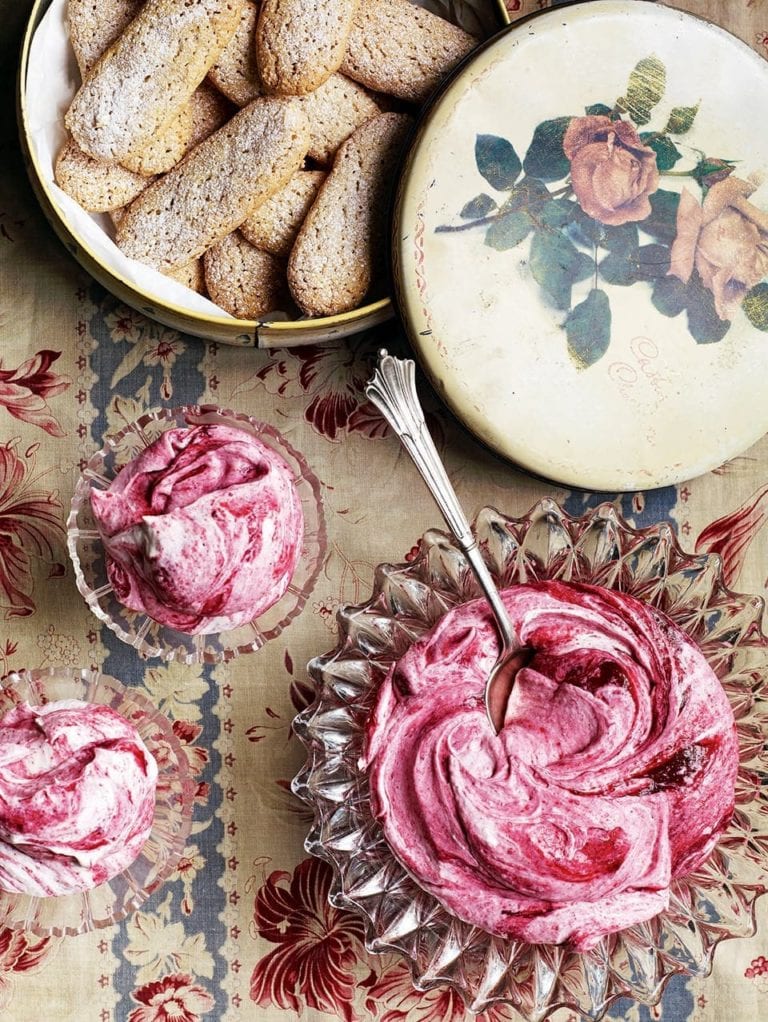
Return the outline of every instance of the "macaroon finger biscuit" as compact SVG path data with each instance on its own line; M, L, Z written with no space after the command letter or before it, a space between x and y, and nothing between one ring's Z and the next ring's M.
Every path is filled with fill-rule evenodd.
M386 113L370 120L356 131L339 149L332 170L322 187L299 232L288 262L288 280L292 295L302 311L311 316L331 315L355 308L368 290L376 265L376 256L382 251L388 192L411 119L404 114Z
M240 230L245 239L257 248L276 256L287 259L299 230L326 176L324 172L300 170L270 199L259 207L241 226Z
M165 173L178 163L187 149L193 133L193 109L191 99L176 114L173 119L159 130L146 145L124 156L121 161L121 165L134 172L148 176Z
M144 0L68 0L67 17L71 42L81 74L84 78L103 53L120 35L138 13Z
M206 252L204 258L205 281L211 299L229 313L239 319L253 320L284 305L287 294L284 264L268 253L260 250L248 242L240 232L233 232Z
M192 113L192 133L189 140L188 149L192 148L208 137L221 127L232 117L236 110L230 101L215 88L204 81L194 93L190 102Z
M334 74L315 90L299 98L310 123L311 134L308 156L323 164L330 164L339 147L352 133L356 128L381 112L379 105L367 89L341 74Z
M343 60L348 38L359 0L263 0L256 29L256 50L260 79L265 90L275 94L301 95L316 89L338 69Z
M208 74L209 81L223 94L239 106L247 105L261 93L256 58L255 35L258 13L258 5L248 0L243 7L240 21L230 42L218 57Z
M300 167L307 151L310 130L305 116L296 100L262 97L243 109L221 128L198 145L177 167L156 181L131 204L118 225L116 242L126 255L165 272L191 261L236 229L254 210L282 187Z
M478 40L453 24L406 0L361 0L352 26L341 70L346 75L373 90L380 91L404 100L420 103L424 101L449 71L477 45Z
M146 147L156 133L172 120L187 102L233 34L239 22L242 0L149 0L115 42L99 59L77 93L65 117L66 126L81 148L93 157L121 163Z
M54 166L54 178L57 184L84 209L90 212L106 212L119 209L129 203L151 183L151 178L132 172L118 165L95 160L83 152L73 140L69 140L60 151Z
M173 270L168 272L167 276L173 279L194 291L200 294L206 294L204 267L202 258L197 258L186 264Z

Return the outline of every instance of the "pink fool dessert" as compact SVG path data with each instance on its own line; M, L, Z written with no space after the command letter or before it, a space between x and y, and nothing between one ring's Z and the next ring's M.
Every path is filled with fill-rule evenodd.
M216 424L169 429L117 474L107 490L91 490L91 505L106 550L108 574L118 600L131 610L143 612L157 622L188 634L209 633L235 628L262 614L285 594L301 553L303 538L303 511L290 469L278 453L244 430Z
M139 854L151 830L154 815L157 766L133 725L109 707L73 700L59 700L39 707L21 703L0 718L0 890L43 897L91 889L126 869Z
M732 815L738 752L733 713L720 683L694 643L665 616L628 596L593 586L545 582L509 588L502 596L524 644L535 650L531 663L518 674L501 733L495 736L484 714L483 685L498 654L497 632L485 601L474 601L454 609L406 652L384 681L369 726L363 764L369 769L373 808L393 852L419 883L457 916L496 935L537 943L568 943L579 951L589 949L604 935L650 918L668 906L671 881L695 869L709 854Z

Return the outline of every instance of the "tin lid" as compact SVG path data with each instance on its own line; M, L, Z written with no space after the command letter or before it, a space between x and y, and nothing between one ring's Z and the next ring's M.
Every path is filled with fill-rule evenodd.
M689 479L740 453L768 430L768 135L760 126L768 123L768 64L728 32L683 12L634 0L594 0L543 12L504 31L480 49L435 101L422 123L403 173L395 210L393 253L398 302L419 359L448 406L481 441L522 468L564 484L596 490L648 489Z

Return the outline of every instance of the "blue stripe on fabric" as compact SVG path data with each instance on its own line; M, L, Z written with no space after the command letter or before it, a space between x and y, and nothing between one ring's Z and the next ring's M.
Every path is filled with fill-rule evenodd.
M88 325L98 343L91 356L91 367L97 379L89 397L97 413L92 425L94 450L101 446L108 427L106 409L115 394L138 401L140 392L145 409L198 403L204 392L206 382L198 367L203 354L202 342L140 317L94 283L88 293L96 310ZM209 783L210 794L206 804L195 807L195 820L211 820L207 827L193 837L207 865L196 876L191 889L194 906L191 916L182 915L180 907L184 892L181 880L162 885L139 911L153 912L169 892L173 894L173 922L182 922L186 936L204 932L207 950L214 958L213 978L197 977L216 1000L209 1017L223 1018L228 1005L223 983L228 966L220 951L226 941L226 928L221 919L225 906L225 893L215 879L225 874L224 858L217 849L223 838L223 824L215 814L222 801L222 791L213 781L220 768L220 756L214 746L220 734L219 721L214 712L218 694L216 684L211 679L212 668L207 667L200 672L209 683L208 693L199 701L203 730L196 743L209 752L209 762L198 779ZM146 671L161 661L144 662L104 625L101 630L101 641L109 651L101 669L129 685L141 685ZM126 920L113 931L112 948L120 963L113 978L119 996L114 1017L125 1020L138 1003L129 996L137 987L136 971L123 954L128 944ZM173 393L170 400L164 400L162 391L164 368L162 360L138 358L140 344L148 352L164 342L175 342L177 348L172 367ZM171 967L160 972L185 971ZM117 371L123 376L112 384ZM125 323L134 326L125 330Z

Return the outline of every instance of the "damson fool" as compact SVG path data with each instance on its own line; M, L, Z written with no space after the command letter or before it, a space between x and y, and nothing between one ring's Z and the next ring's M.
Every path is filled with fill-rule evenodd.
M91 490L91 504L107 557L107 572L118 601L162 624L188 634L210 633L235 628L262 614L285 594L300 556L303 542L303 511L290 468L274 450L243 429L217 424L169 429L117 474L106 491Z
M131 723L109 707L76 700L58 700L39 707L21 703L0 718L0 890L42 897L66 894L95 887L126 869L138 856L150 832L154 818L157 764Z
M696 645L664 615L624 594L592 586L543 582L506 589L502 597L523 643L535 650L532 660L518 675L501 732L496 737L487 719L483 701L484 683L499 652L496 628L485 600L456 607L405 653L383 682L368 728L363 761L370 775L373 808L394 855L453 914L494 934L535 943L564 943L585 951L606 934L648 919L668 907L670 882L696 868L709 854L732 816L738 752L733 713L721 685Z

